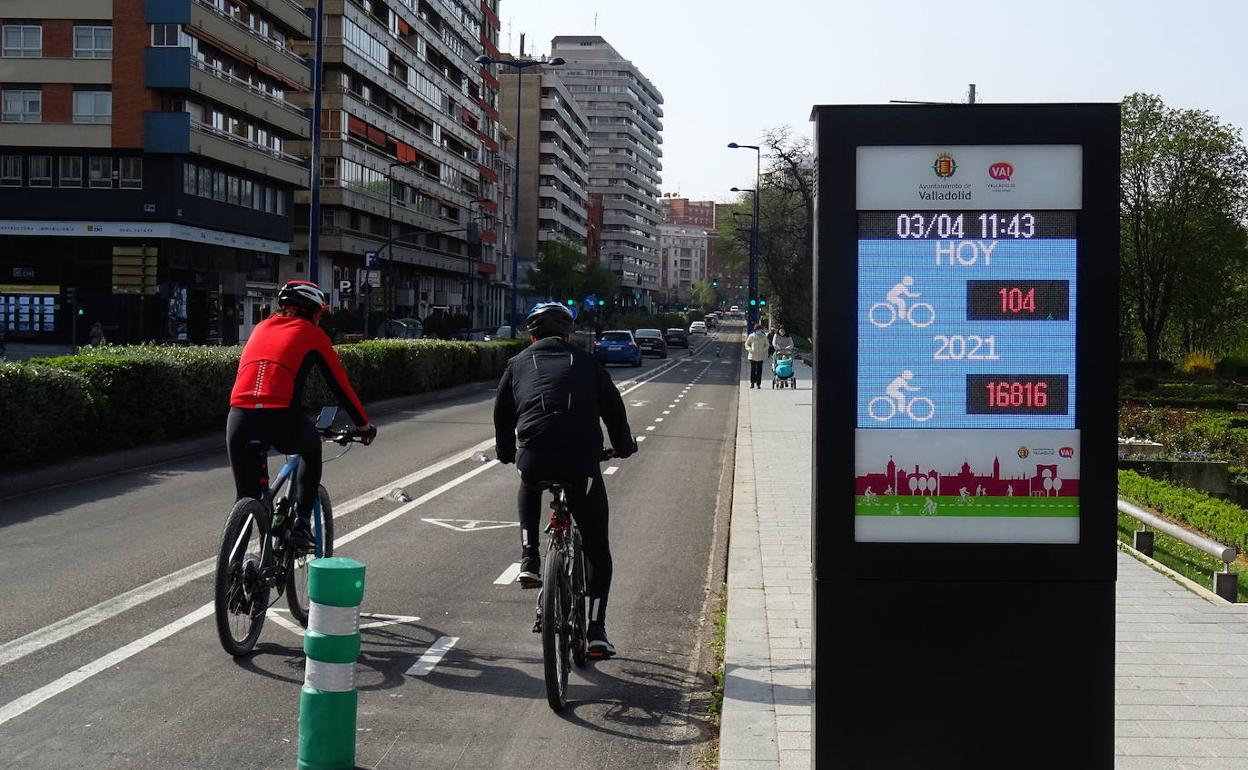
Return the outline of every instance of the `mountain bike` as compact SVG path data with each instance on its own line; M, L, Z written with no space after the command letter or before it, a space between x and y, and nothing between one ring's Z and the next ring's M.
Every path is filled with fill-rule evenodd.
M302 459L299 455L290 455L270 484L267 467L268 447L255 440L250 445L256 451L256 466L260 476L261 499L243 498L234 505L223 532L216 565L214 610L218 635L224 650L234 656L244 656L251 652L261 633L268 609L277 601L270 602L270 595L275 589L279 600L284 592L292 615L306 629L309 609L307 590L308 566L313 559L333 556L334 530L331 500L324 486L319 486L312 512L312 526L316 546L309 553L291 546L290 539L296 519L297 496L296 479ZM320 414L315 427L322 440L346 446L363 438L354 428L333 428L338 409L328 406Z
M588 597L586 575L586 562L580 533L569 506L568 497L562 482L542 482L542 489L552 491L551 516L545 531L550 535L544 557L542 590L539 594L533 631L541 633L546 691L549 705L557 713L566 707L566 693L571 666L583 667L587 660L587 613ZM604 462L614 457L614 450L604 449L601 458Z

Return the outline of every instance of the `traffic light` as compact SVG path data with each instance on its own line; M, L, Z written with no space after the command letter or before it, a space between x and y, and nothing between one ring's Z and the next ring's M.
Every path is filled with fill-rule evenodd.
M765 296L761 296L759 300L759 306L761 307L766 306L767 302L767 300Z
M754 298L750 298L749 303L750 307L754 307L758 305L758 300Z
M80 306L78 306L76 312L76 314L80 316L85 315L85 313L84 309Z
M717 278L713 279L712 280L712 287L718 288L719 282Z
M570 298L565 301L567 306L575 306L576 303L574 299Z
M599 299L597 304L601 307L606 305L606 300L604 299Z

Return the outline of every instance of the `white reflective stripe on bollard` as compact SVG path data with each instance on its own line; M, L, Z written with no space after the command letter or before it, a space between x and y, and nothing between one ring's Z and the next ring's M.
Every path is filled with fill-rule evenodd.
M359 628L360 606L340 607L310 602L308 630L330 636L344 636L358 634Z
M328 692L347 692L354 689L355 663L328 663L306 658L305 685L318 690Z

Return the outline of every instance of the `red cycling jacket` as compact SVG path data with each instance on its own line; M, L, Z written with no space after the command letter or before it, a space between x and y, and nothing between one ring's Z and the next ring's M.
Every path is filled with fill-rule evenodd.
M340 359L327 335L316 325L306 319L274 314L256 326L244 348L230 401L231 406L246 409L278 409L301 405L303 387L312 366L319 366L330 388L358 426L368 424L368 418L363 406L351 385Z

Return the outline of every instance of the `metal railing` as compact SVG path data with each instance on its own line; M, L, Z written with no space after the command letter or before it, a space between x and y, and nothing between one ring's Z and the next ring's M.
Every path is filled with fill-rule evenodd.
M222 138L256 152L264 153L277 159L307 169L307 164L304 159L254 142L226 130L217 128L209 124L198 121L192 118L190 122L191 129Z
M1215 594L1232 603L1237 600L1237 574L1230 571L1230 565L1238 558L1236 549L1200 534L1192 532L1160 516L1121 499L1117 499L1117 510L1141 523L1145 527L1133 533L1133 548L1148 557L1153 558L1154 534L1147 526L1223 562L1223 571L1213 573L1212 587Z
M242 79L211 66L204 62L192 56L190 60L193 67L197 68L206 73L231 84L248 90L253 94L290 112L295 115L303 117L305 113L303 109L296 106L257 87L248 81Z
M200 5L212 11L222 18L239 28L249 33L255 38L264 42L272 47L277 51L297 62L306 66L306 60L301 55L286 47L283 42L265 35L231 15L223 9L216 6L212 0L194 0Z

